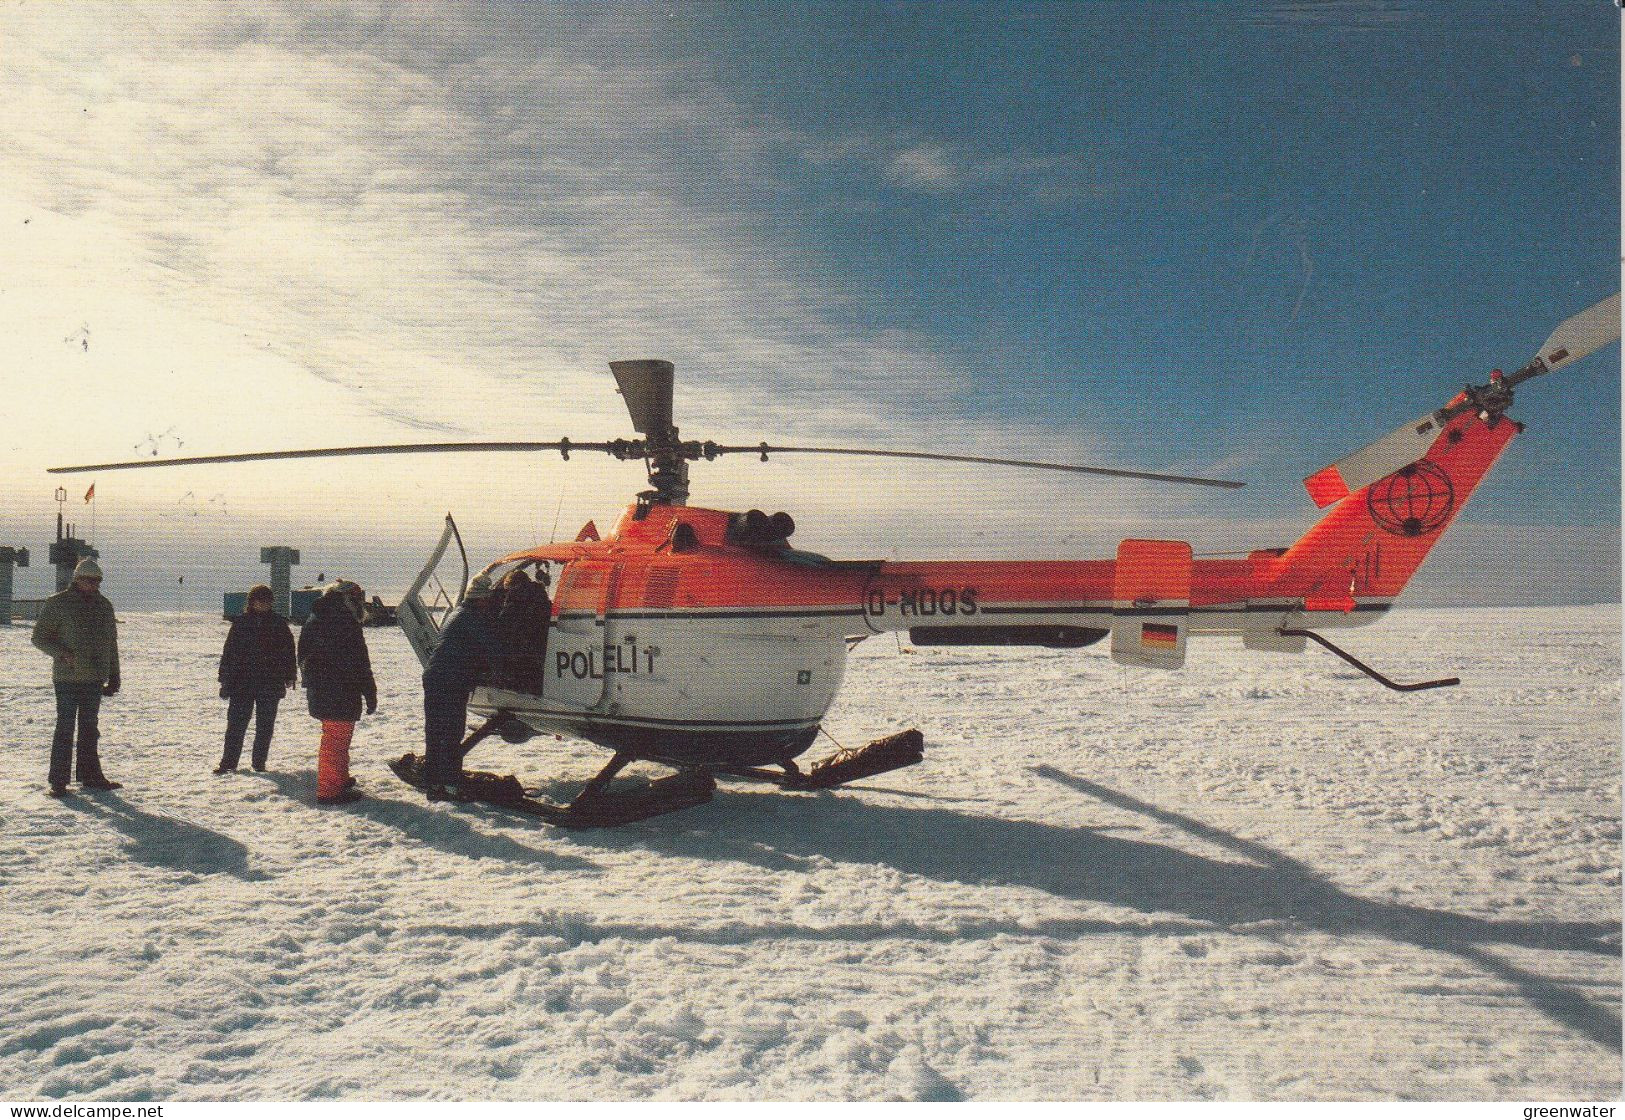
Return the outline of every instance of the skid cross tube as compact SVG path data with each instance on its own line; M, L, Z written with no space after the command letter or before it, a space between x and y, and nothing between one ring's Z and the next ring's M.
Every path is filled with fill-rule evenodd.
M513 713L505 708L496 712L458 745L457 752L459 764L476 745L492 734L499 731L504 724L513 717Z
M1405 684L1397 683L1364 663L1319 634L1308 630L1299 629L1277 628L1277 634L1286 637L1305 637L1314 641L1389 689L1402 692L1411 692L1460 685L1460 679L1455 677Z

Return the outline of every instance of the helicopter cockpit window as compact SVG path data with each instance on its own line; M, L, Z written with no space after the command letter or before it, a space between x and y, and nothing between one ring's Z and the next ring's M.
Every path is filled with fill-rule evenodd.
M500 563L489 565L483 572L490 580L494 586L501 586L505 580L512 572L522 570L532 562L525 560L520 560L505 564Z

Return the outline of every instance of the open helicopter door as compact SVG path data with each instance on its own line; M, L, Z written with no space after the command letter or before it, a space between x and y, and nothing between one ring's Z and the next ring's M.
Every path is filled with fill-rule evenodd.
M1131 540L1121 541L1115 563L1111 641L1111 658L1122 664L1167 669L1181 668L1185 657L1193 563L1191 546L1185 542Z
M591 709L601 702L606 686L606 612L620 574L621 565L577 560L565 566L556 597L556 614L548 636L543 696L550 704L569 709Z
M448 512L442 534L428 561L402 599L397 610L397 621L422 665L426 665L439 640L440 634L447 617L459 601L468 581L468 564L466 554L452 516ZM439 569L453 540L457 545L462 577L456 584L456 595L448 590L439 573Z

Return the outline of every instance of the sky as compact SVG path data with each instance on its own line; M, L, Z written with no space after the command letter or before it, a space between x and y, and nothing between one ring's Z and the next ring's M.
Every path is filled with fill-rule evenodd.
M1122 536L1182 537L1211 552L1290 543L1316 516L1299 480L1502 369L1524 364L1557 323L1619 288L1620 16L1608 3L1347 3L475 5L6 3L0 14L0 373L9 422L0 436L0 541L35 553L18 594L42 587L59 483L69 516L101 549L116 602L201 609L262 576L260 545L300 547L299 579L346 574L388 594L406 586L451 510L476 562L613 517L645 482L637 465L545 454L394 457L99 474L60 479L44 467L119 459L445 439L608 439L632 435L606 364L657 355L678 365L677 418L685 437L992 454L1239 478L1245 491L1171 490L1079 477L847 460L723 461L694 467L695 504L792 511L801 546L844 556L1108 556ZM1422 602L1619 600L1620 386L1618 346L1523 389L1512 414L1529 425L1421 576Z

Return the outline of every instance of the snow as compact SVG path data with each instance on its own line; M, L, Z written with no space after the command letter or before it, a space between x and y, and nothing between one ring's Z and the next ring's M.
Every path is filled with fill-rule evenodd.
M1620 1092L1620 608L1404 611L1345 640L1350 649L1401 680L1459 673L1460 689L1391 694L1317 649L1293 658L1198 639L1181 674L1116 667L1101 651L912 649L884 636L857 647L828 731L848 746L913 723L926 732L926 761L842 792L798 796L728 784L711 804L611 831L565 832L486 808L427 802L388 773L386 761L420 745L421 712L415 664L399 631L369 630L382 707L357 730L354 769L370 799L336 810L313 803L315 730L299 694L285 701L268 775L212 776L225 715L213 679L224 623L201 615L127 614L121 627L125 691L103 707L103 759L124 790L49 800L43 785L53 711L47 666L21 626L0 630L0 700L7 748L0 778L0 1097L73 1100L342 1099L1613 1099ZM480 747L473 761L568 796L607 757L596 748L550 738Z

